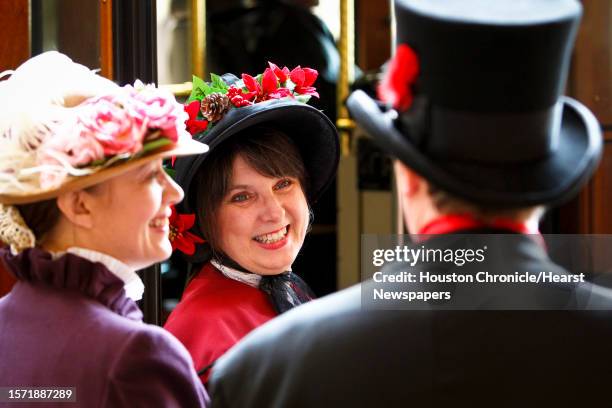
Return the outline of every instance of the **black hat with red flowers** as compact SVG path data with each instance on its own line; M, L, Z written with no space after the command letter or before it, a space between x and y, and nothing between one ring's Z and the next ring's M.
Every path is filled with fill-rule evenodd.
M261 75L253 76L244 74L239 78L231 74L220 76L211 73L211 82L206 82L194 76L192 93L185 106L189 118L186 123L188 130L197 141L208 141L210 149L208 153L193 157L188 160L184 158L178 159L175 164L175 179L182 186L188 198L193 179L209 153L214 154L215 148L238 133L250 127L261 125L283 131L292 141L299 151L307 171L309 184L305 190L310 203L315 202L320 195L331 183L336 173L339 157L339 144L336 128L324 113L306 103L312 96L318 97L318 93L313 85L318 75L316 70L299 67L290 70L286 67L281 68L270 62L268 67ZM187 199L182 203L183 211L190 212L194 211Z
M378 89L379 102L358 90L346 102L353 117L382 147L438 187L465 199L484 204L512 207L560 202L574 195L596 169L602 150L601 128L593 114L580 102L562 95L567 77L573 45L582 12L581 4L575 0L464 0L460 1L434 0L395 0L395 11L397 22L397 50Z

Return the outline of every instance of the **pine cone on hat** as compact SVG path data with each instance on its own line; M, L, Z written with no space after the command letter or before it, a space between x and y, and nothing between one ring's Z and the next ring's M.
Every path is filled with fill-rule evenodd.
M229 109L231 105L231 101L227 95L215 92L206 96L206 97L202 99L200 109L204 117L210 122L215 122L221 119Z

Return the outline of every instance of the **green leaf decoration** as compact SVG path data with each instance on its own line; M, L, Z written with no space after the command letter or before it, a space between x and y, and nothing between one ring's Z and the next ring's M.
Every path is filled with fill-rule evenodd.
M200 100L204 98L204 97L209 95L213 93L217 93L226 94L227 92L227 88L221 88L213 86L212 85L208 83L204 83L201 88L202 92L202 97L198 99Z
M210 91L207 95L214 93L227 94L227 88L225 89L214 87L209 87Z
M164 146L168 145L172 143L169 139L165 138L161 137L163 138L160 138L144 144L142 152L144 154L148 152L152 151Z
M214 88L222 90L227 91L228 87L221 77L213 73L210 74L212 80L211 85Z
M190 95L188 99L187 98L187 103L191 102L195 100L201 100L205 95L203 88L207 86L205 82L200 78L193 74L192 79L192 90Z

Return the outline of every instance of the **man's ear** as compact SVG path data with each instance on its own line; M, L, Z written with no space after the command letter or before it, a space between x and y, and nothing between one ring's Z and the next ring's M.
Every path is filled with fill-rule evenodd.
M57 197L57 206L65 217L74 224L80 227L88 229L93 228L94 224L92 213L92 205L91 196L86 191L81 190L77 191L64 193Z
M411 169L398 160L394 160L394 164L395 176L397 184L397 190L401 197L410 198L421 192L422 189L426 187L424 179Z

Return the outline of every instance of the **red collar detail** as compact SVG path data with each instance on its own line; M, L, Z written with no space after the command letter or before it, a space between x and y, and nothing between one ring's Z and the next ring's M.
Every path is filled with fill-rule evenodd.
M484 228L490 228L508 230L511 232L525 234L539 234L539 231L530 229L526 224L517 222L509 219L499 218L487 223L477 219L469 214L447 214L434 219L419 230L419 234L427 235L430 234L445 234L465 230Z

